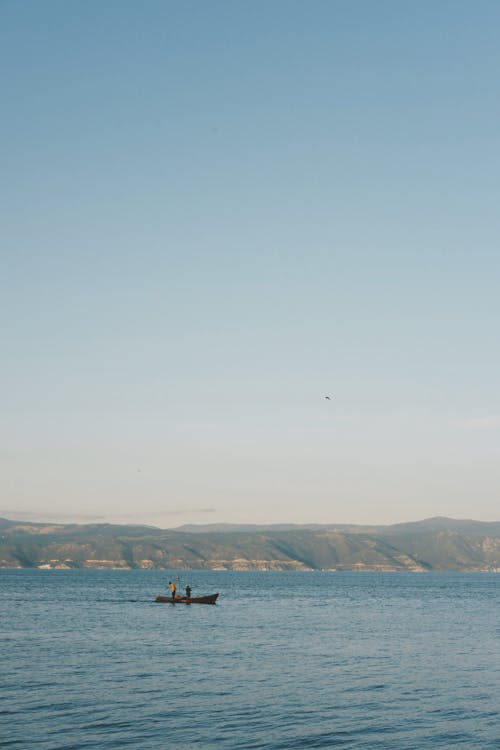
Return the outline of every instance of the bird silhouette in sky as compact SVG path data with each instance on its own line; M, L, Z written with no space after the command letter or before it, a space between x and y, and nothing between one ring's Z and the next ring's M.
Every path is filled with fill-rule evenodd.
M325 395L325 399L327 400L331 400L331 397L329 395Z

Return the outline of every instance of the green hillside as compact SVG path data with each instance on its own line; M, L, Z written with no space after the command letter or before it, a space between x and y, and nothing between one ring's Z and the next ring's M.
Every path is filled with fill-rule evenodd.
M148 526L97 524L82 525L30 523L0 519L0 568L42 567L77 568L210 569L261 570L305 570L326 569L349 570L414 570L500 571L500 524L438 518L414 523L372 527L347 525L246 527L224 526L222 531L188 526L188 530L165 530Z

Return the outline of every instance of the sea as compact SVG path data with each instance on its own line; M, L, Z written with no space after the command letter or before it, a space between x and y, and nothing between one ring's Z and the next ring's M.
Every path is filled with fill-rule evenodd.
M401 750L500 748L500 575L495 573L154 571L142 570L26 570L0 570L0 747L18 750L78 750L210 748L289 750L308 748L351 748ZM171 578L180 589L189 583L193 596L220 592L216 606L154 603L155 594L166 593Z

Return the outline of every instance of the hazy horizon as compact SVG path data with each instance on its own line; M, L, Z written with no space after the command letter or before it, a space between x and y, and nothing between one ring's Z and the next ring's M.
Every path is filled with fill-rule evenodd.
M94 525L99 524L133 525L153 527L158 529L173 530L187 526L211 527L230 526L315 526L377 526L390 526L402 523L417 523L439 519L458 522L500 523L498 517L486 520L482 520L474 518L458 518L438 516L408 519L404 521L383 523L368 523L330 520L322 522L311 521L294 523L286 520L258 523L251 521L230 522L220 521L213 521L208 518L204 521L163 524L161 514L153 515L148 519L139 520L141 514L123 515L79 515L7 510L0 510L0 518L25 523Z
M223 1L185 4L153 0L145 7L129 0L27 2L0 4L0 73L5 105L0 127L3 171L1 211L3 256L1 281L2 339L1 504L10 510L72 518L131 518L170 527L188 523L330 523L387 524L437 516L497 520L500 480L499 211L500 104L498 94L500 4L493 1L419 4L285 0L246 4Z

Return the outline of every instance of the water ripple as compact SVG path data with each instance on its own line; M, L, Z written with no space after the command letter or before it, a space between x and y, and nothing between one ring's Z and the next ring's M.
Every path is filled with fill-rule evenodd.
M498 750L500 664L498 658L498 576L468 574L402 574L190 572L189 579L197 591L221 591L217 607L158 607L153 604L154 594L170 574L152 571L70 571L59 577L56 571L0 571L1 747L9 750L112 750L129 747L139 750L164 750L170 748L298 750L304 748L352 748L362 750L448 750L455 746L473 750Z

